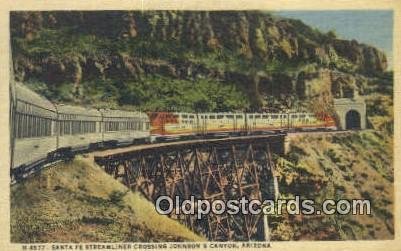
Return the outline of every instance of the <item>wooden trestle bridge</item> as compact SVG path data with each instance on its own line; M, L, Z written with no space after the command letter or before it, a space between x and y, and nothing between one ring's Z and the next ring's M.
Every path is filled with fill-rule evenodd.
M269 199L274 199L278 191L277 179L275 179L274 156L284 154L284 148L285 134L275 134L273 135L262 135L186 141L144 145L104 151L95 153L94 158L96 163L108 173L130 188L143 193L149 200L154 201L161 195L166 195L172 198L178 196L183 200L193 196L197 199L205 199L211 201L218 199L226 201L232 199L239 199L244 196L249 200L256 199L262 200ZM263 219L263 215L232 215L228 214L218 215L209 214L200 219L195 215L177 215L170 215L176 218L192 230L207 237L211 240L225 241L230 240L261 240L265 236Z

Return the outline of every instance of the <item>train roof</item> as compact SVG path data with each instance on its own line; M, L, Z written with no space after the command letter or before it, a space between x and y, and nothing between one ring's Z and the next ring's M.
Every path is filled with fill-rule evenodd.
M104 117L117 118L133 117L142 118L148 118L148 115L145 113L137 111L128 111L109 109L101 109L100 111L103 115Z
M208 114L215 115L240 115L245 114L247 113L239 112L204 112L200 113L197 114L201 115L210 115Z
M62 104L58 104L57 106L56 104L57 109L60 114L66 114L83 115L90 116L101 117L101 113L97 109L89 108L78 106L66 105Z
M44 97L33 91L30 88L23 84L19 82L15 82L15 93L17 101L20 102L24 103L24 105L17 105L17 109L22 111L26 113L33 112L37 115L49 113L55 113L56 111L54 104ZM29 109L28 110L27 105L35 107L34 109Z

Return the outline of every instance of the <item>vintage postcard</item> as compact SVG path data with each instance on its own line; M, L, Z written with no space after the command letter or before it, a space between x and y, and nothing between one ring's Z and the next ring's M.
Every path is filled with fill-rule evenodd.
M9 77L3 81L4 123L8 129L3 138L7 163L3 164L5 193L4 250L143 250L178 249L297 250L303 248L325 250L401 250L397 229L399 218L399 177L397 173L397 115L401 110L396 98L399 93L399 21L400 10L394 2L376 3L368 1L372 6L316 4L314 8L303 7L299 4L270 7L259 2L229 8L211 3L185 7L182 2L157 6L157 2L142 1L132 7L125 3L103 6L60 3L47 8L45 3L11 4L3 13L7 28L3 34L3 69Z

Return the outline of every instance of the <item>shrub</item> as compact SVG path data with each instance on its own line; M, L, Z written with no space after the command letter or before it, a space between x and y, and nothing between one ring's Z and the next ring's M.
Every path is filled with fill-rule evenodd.
M124 197L126 193L125 192L117 191L112 191L114 192L110 193L109 198L110 202L114 204L119 206L122 205L123 201L123 197Z

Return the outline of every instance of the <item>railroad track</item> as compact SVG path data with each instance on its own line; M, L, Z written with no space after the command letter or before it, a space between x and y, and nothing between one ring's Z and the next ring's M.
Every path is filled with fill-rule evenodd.
M311 136L330 135L348 135L362 130L335 130L337 131L306 131L288 132L286 137L293 138L301 136ZM363 130L364 131L375 131L370 129L366 130Z

